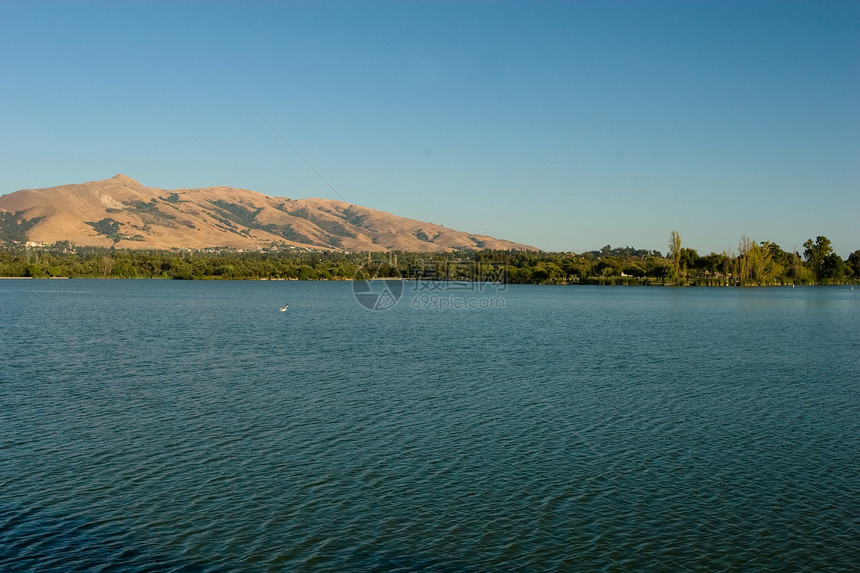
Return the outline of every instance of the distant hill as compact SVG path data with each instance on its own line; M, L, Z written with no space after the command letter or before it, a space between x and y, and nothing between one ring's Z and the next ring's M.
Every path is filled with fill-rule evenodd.
M223 247L253 249L276 246L331 250L444 252L462 249L538 250L530 246L454 230L439 225L396 216L389 213L330 199L293 199L270 197L251 190L223 187L169 190L147 187L123 174L106 180L47 188L22 190L0 197L0 242L26 242L53 243L67 240L76 245L140 249L204 248Z

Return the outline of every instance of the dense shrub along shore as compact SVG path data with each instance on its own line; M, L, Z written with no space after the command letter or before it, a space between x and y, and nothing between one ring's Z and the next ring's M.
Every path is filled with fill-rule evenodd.
M139 278L253 280L349 280L363 277L505 282L515 284L697 285L704 286L749 286L821 284L860 284L860 250L855 250L845 261L834 253L826 237L807 240L803 254L786 252L769 242L756 243L745 237L740 242L739 254L717 253L701 256L694 250L680 246L680 238L673 232L666 257L659 252L607 246L598 251L577 253L506 251L460 251L442 254L409 252L357 253L296 250L275 250L267 252L246 252L229 249L153 251L76 247L66 242L40 247L6 246L0 250L0 277Z

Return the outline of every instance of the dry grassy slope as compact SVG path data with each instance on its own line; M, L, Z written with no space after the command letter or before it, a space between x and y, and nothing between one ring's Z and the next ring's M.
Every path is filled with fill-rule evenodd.
M122 174L107 180L41 189L19 191L0 198L0 210L19 214L26 219L44 218L28 232L28 240L47 243L68 240L78 245L141 249L229 247L241 249L254 249L280 243L307 248L361 251L367 250L446 251L465 248L536 250L525 245L448 229L442 226L395 216L388 213L333 200L272 198L250 190L223 187L169 190L146 187ZM110 219L97 230L91 224ZM119 231L111 234L111 226Z

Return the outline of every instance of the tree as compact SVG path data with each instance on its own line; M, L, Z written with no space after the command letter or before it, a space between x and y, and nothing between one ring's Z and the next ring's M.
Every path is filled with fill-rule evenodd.
M677 231L672 231L670 235L669 246L669 257L672 267L671 266L672 278L678 278L680 274L681 246L681 241L680 236Z
M534 271L535 274L542 271L546 274L545 278L540 282L547 282L555 284L563 282L565 275L563 270L554 262L542 262L544 261L538 263Z
M648 257L645 262L646 264L645 268L646 276L663 279L665 279L671 274L671 267L663 257Z
M696 250L687 248L681 248L680 265L683 269L687 270L691 269L698 268L700 258Z
M792 255L783 250L780 246L774 243L766 242L762 242L760 246L766 247L769 251L772 257L773 262L780 265L785 269L788 269L792 264Z
M820 278L829 279L843 279L851 273L851 270L839 256L835 253L830 253L824 260L822 264L822 273Z
M726 275L729 273L727 260L728 256L725 252L718 254L712 252L710 255L700 258L700 264L703 269L714 275L721 274Z
M759 245L753 244L751 251L747 254L750 258L750 276L757 284L771 284L775 282L777 277L783 272L783 266L773 260L773 251L769 242L764 242Z
M750 268L752 263L752 259L751 252L755 244L749 237L744 234L742 234L739 244L738 264L737 275L737 284L742 284L751 277L751 272Z
M601 276L620 276L623 269L623 267L619 260L615 257L607 256L602 258L594 265L593 270L596 275Z
M566 275L568 280L585 280L593 268L593 261L590 255L586 257L566 257L562 263L562 269Z
M827 258L832 252L832 248L830 240L823 236L817 236L814 244L810 238L804 244L804 257L810 265L817 279L825 278L825 266Z
M749 237L743 234L739 243L739 254L737 258L737 284L774 284L784 271L784 266L774 259L775 254L780 257L780 253L786 254L777 246L765 241L758 244Z
M104 278L105 278L110 274L113 269L114 265L114 260L112 256L105 254L98 262L98 268Z
M644 277L646 273L644 269L636 263L632 262L628 262L623 269L623 273L635 277Z
M847 260L847 266L852 270L854 278L860 278L860 250L856 250L850 254Z

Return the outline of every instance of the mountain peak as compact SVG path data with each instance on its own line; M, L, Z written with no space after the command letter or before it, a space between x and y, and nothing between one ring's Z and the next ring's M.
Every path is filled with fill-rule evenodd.
M136 185L140 185L139 182L129 177L122 173L118 173L118 174L114 176L109 180L126 183L130 183Z

